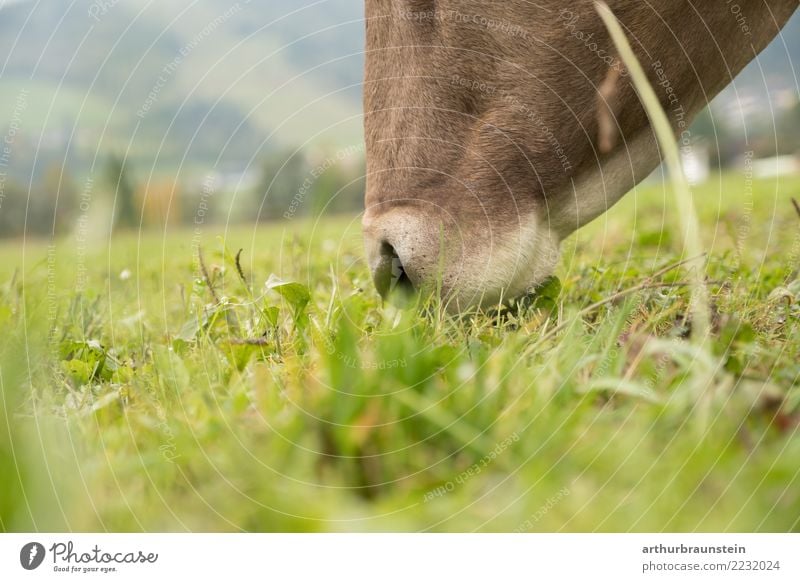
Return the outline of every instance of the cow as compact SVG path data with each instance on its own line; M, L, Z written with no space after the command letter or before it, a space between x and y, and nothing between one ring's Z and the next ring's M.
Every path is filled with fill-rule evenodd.
M364 121L367 174L363 228L367 259L378 291L386 297L395 287L438 292L449 310L457 312L511 301L532 291L555 271L561 240L606 211L657 167L662 158L647 115L592 0L366 0L366 55L364 89ZM622 25L668 116L678 139L690 140L690 121L777 35L798 6L798 0L609 0L608 5Z

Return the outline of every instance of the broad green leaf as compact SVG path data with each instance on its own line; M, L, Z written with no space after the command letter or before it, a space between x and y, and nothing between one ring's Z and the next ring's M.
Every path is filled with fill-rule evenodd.
M295 309L296 313L300 313L306 306L309 302L311 298L309 289L305 285L295 282L282 281L280 278L273 274L268 280L265 285L267 289L275 291L280 295Z

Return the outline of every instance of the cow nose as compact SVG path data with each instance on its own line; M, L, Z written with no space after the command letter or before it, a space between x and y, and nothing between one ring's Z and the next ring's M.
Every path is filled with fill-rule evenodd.
M419 211L398 208L378 212L374 211L366 213L363 221L367 259L376 288L382 297L399 296L399 303L405 303L411 292L423 290L435 274L434 266L438 249L435 224Z
M396 291L406 295L413 293L415 288L409 275L400 257L392 244L386 240L379 241L378 258L374 263L372 270L373 279L377 290L383 298L387 298Z

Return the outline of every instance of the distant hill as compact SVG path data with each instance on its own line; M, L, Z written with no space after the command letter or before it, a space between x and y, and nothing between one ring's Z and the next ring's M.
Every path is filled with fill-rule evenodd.
M363 7L354 0L277 0L232 3L219 0L200 0L191 4L137 0L93 2L80 0L70 3L51 0L35 4L31 2L5 3L0 10L0 89L5 98L0 107L0 119L11 119L17 96L24 92L26 104L18 150L38 150L42 157L62 157L68 151L68 164L90 167L96 155L111 150L128 153L136 160L155 160L159 168L187 164L240 163L274 149L303 144L350 144L361 140L360 87L363 65Z
M126 153L146 169L172 169L181 164L189 168L213 165L241 167L275 149L313 144L337 147L361 140L361 80L363 65L363 3L359 0L271 0L233 3L223 0L199 0L189 3L137 0L0 2L0 89L4 98L0 106L0 127L13 116L18 96L23 93L26 104L15 152L17 164L31 163L36 152L38 169L48 160L66 162L85 171L110 151ZM743 73L737 83L738 93L727 91L721 99L729 106L741 94L765 95L764 77L771 86L797 90L791 63L800 63L800 16L795 16L783 36Z

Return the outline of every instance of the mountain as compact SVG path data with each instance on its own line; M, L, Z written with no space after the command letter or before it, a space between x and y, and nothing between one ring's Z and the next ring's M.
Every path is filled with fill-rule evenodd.
M192 3L103 0L48 1L0 4L0 89L5 98L0 108L0 120L12 119L22 97L25 110L19 121L17 157L36 150L42 158L61 158L71 165L87 169L112 150L153 165L156 171L182 164L243 164L275 149L301 145L339 145L356 143L361 139L360 82L363 66L363 6L352 0L271 0L267 2L199 0Z
M361 141L361 86L364 33L362 0L302 0L157 2L153 0L45 0L38 2L0 0L0 89L4 98L0 106L0 131L16 119L14 161L19 174L27 174L35 164L37 174L48 163L64 163L82 173L99 164L110 151L126 155L147 171L162 172L212 166L243 168L273 151L291 147L341 147ZM765 111L764 101L798 94L792 63L800 59L800 15L795 16L781 37L754 62L721 97L719 101L732 118L737 107L749 102L752 110Z

